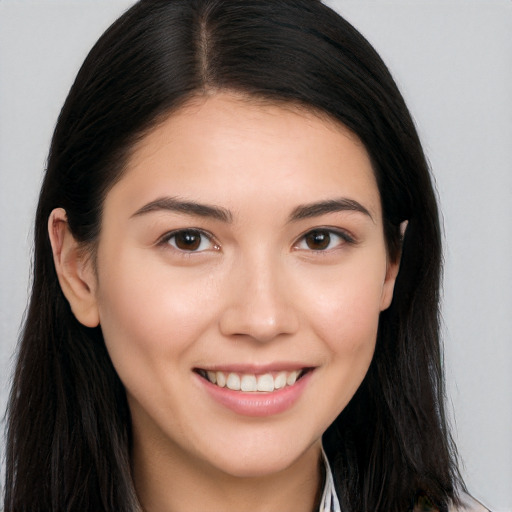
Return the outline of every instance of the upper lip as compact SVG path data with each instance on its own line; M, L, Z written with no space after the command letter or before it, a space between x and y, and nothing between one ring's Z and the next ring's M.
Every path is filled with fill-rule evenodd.
M196 366L194 370L215 371L219 371L227 373L261 374L284 371L290 371L308 369L314 368L314 365L297 362L272 362L274 363L258 364L237 363L231 364L221 364Z

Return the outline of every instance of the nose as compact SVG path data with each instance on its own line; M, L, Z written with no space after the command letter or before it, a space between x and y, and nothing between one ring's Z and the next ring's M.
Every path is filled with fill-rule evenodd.
M297 310L294 305L291 288L285 274L276 262L264 261L253 262L238 267L231 272L227 288L226 303L220 318L220 332L226 336L245 336L264 343L271 341L281 335L289 335L295 333L299 326L299 318Z

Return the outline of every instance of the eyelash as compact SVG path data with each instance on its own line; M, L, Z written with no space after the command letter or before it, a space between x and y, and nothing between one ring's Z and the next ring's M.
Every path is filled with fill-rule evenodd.
M179 253L186 254L201 253L208 250L219 250L220 247L211 234L199 229L179 229L167 233L157 241L157 245L162 246L170 246ZM293 248L299 250L310 251L314 253L323 253L335 250L337 246L346 244L354 245L357 241L349 234L343 230L325 227L322 227L309 230L300 236L294 244ZM193 246L189 249L181 248L176 245L176 238L178 235L193 237L200 237L198 246ZM327 247L323 248L300 247L300 245L308 243L308 236L327 236ZM329 248L333 235L341 240L334 248ZM200 249L206 238L211 247ZM174 245L169 242L173 239L175 239Z

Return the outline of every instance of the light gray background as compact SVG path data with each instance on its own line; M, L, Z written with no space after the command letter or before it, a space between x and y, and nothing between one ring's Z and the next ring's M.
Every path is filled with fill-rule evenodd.
M453 428L464 464L463 472L472 494L496 512L512 510L512 217L512 1L508 0L334 0L326 2L344 14L376 47L390 67L412 111L436 178L444 219L446 271L443 312L444 316L449 409L453 411ZM27 299L33 216L51 133L60 108L83 57L102 32L132 1L128 0L0 0L0 411L4 409L17 334Z

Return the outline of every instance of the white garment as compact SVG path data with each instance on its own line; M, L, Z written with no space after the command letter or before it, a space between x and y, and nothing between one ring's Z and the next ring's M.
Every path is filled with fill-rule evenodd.
M333 477L329 462L322 447L322 454L323 460L325 467L325 482L322 496L318 512L341 512L339 501L335 490Z

